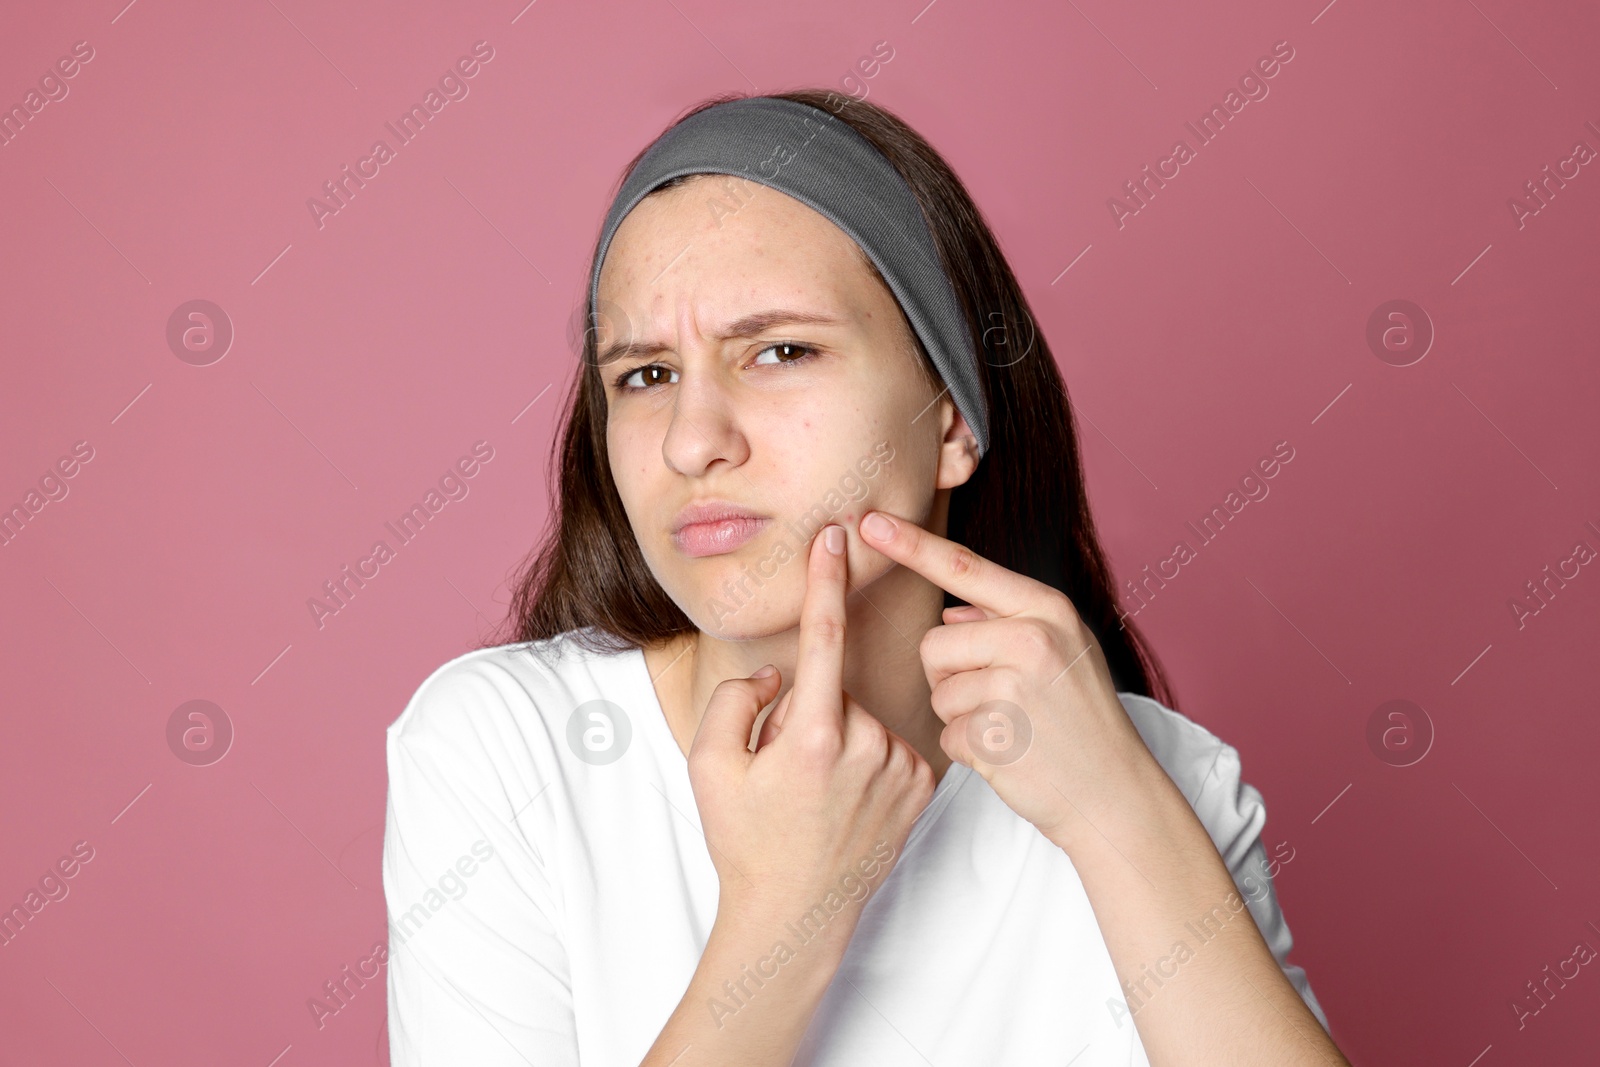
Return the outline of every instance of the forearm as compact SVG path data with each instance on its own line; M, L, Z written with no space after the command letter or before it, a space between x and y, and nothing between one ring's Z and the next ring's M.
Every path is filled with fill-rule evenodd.
M1153 761L1140 765L1142 781L1120 792L1113 803L1068 805L1068 817L1048 835L1070 856L1081 878L1121 982L1128 1016L1118 1015L1120 1025L1132 1020L1153 1067L1204 1065L1349 1065L1281 970L1205 829L1172 781Z
M794 916L777 909L764 915L719 915L684 996L642 1062L643 1067L719 1067L732 1063L757 1067L785 1067L790 1064L837 968L860 910L854 903L828 921L827 926L802 944Z

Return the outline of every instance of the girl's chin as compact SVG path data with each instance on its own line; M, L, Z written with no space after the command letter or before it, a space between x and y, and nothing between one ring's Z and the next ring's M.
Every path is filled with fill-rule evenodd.
M798 627L801 605L800 592L770 582L759 587L751 580L739 581L735 579L725 584L696 588L687 599L674 595L675 600L704 635L726 641L743 641L767 637ZM694 605L694 610L689 610L688 604Z
M773 568L769 577L735 554L688 561L694 565L689 576L680 567L674 575L680 580L667 587L668 594L701 633L728 642L766 638L798 627L805 595L805 562L797 557ZM874 559L864 566L849 565L846 605L853 612L862 608L866 590L894 568L893 562L872 552Z
M776 610L774 606L765 606L759 611L752 605L744 610L727 615L718 616L714 613L694 621L704 635L723 641L747 641L770 637L798 626L799 619L798 612L787 614Z

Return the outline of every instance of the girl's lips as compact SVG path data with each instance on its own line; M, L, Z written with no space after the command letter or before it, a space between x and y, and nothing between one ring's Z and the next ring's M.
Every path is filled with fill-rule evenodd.
M673 535L674 542L683 553L691 557L700 557L727 553L733 551L755 536L770 520L766 518L743 517L710 522L695 523L685 526Z

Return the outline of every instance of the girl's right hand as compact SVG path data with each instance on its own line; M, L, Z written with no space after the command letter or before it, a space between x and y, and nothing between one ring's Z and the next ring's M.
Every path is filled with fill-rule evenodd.
M847 576L844 529L833 525L820 531L810 544L794 686L773 707L754 754L748 746L756 718L781 687L781 673L724 680L712 694L687 757L691 783L720 885L719 914L776 923L795 922L824 901L830 891L849 897L858 882L876 890L897 860L915 820L930 800L936 784L930 764L904 739L890 731L842 690ZM852 931L861 908L851 906L837 916L849 922L827 925ZM839 555L826 549L828 530L838 530Z

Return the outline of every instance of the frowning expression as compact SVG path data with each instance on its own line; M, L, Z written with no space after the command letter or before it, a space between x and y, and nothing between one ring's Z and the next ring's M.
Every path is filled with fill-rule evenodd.
M597 348L607 402L607 444L612 473L639 546L656 579L701 630L730 640L772 634L796 626L804 590L806 553L815 531L831 520L847 528L851 584L864 587L891 567L887 559L861 545L854 523L871 507L920 518L932 504L945 429L956 416L949 397L925 369L913 333L892 295L853 240L823 215L775 189L716 176L698 176L643 199L618 226L600 276Z

